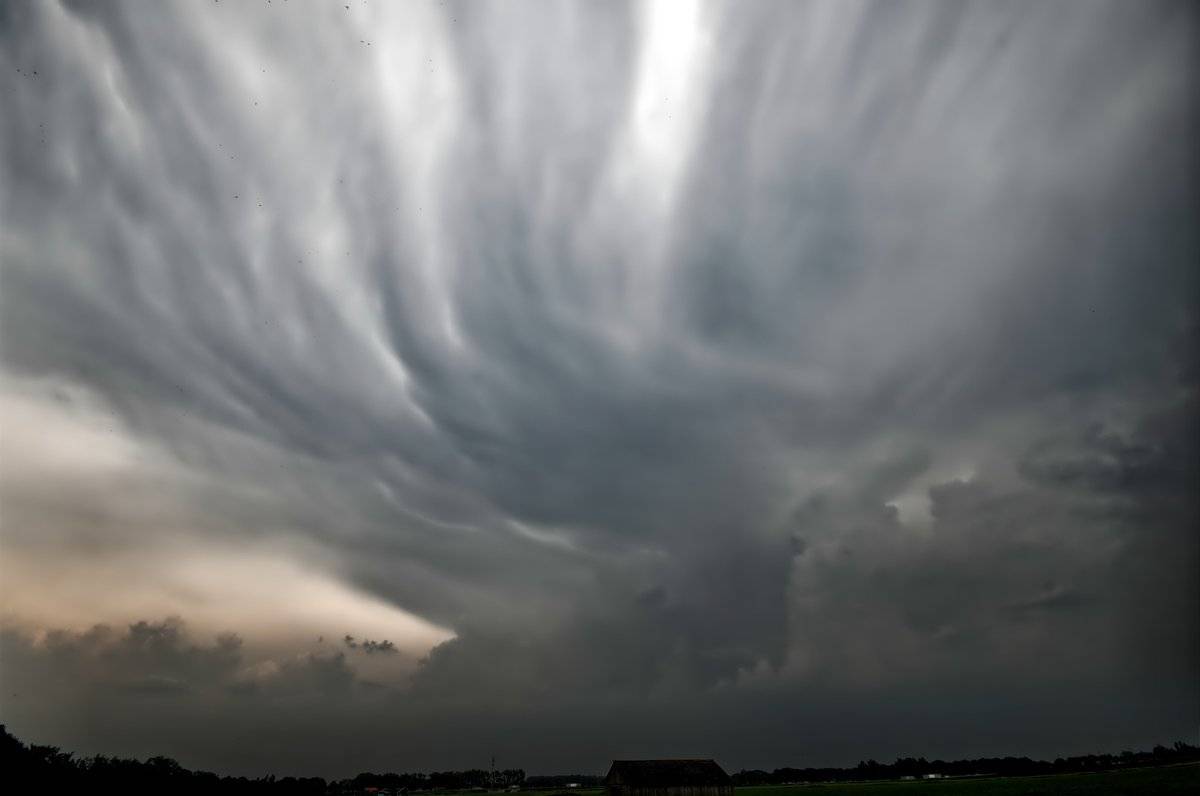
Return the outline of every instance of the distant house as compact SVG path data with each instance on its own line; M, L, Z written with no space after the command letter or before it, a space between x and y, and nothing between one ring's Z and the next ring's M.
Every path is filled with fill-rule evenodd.
M728 774L712 759L663 759L659 760L614 760L605 779L607 796L733 796L733 783Z

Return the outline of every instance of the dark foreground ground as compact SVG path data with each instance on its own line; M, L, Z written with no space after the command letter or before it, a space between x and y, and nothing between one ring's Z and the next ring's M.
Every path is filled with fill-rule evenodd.
M1040 796L1044 794L1068 794L1074 796L1093 794L1200 794L1200 764L1180 765L1106 772L1025 777L972 778L923 781L896 781L740 787L736 789L736 796L815 796L820 793L832 796L855 796L859 794L875 796L959 796Z

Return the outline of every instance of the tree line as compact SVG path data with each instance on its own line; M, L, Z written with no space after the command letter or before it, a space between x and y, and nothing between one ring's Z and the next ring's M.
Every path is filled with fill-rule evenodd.
M56 747L23 743L0 725L0 785L11 792L66 792L70 789L83 788L96 792L111 792L131 795L172 793L181 796L224 794L236 796L335 796L370 793L403 793L413 791L459 791L519 787L525 784L526 777L523 769L508 769L494 772L478 769L424 773L361 773L352 778L328 781L319 777L265 776L256 778L223 776L210 772L189 770L171 758L156 756L143 760L105 756L77 757Z
M1092 754L1056 759L1052 761L1034 760L1027 757L1005 757L950 761L936 760L930 761L925 758L898 758L894 763L881 763L874 760L861 761L857 766L848 768L779 768L769 772L761 770L742 770L732 776L735 785L763 785L813 782L897 779L935 774L946 776L1024 776L1107 770L1200 761L1200 748L1177 740L1172 747L1157 745L1150 751L1124 751L1119 754Z
M480 769L425 773L361 773L352 778L330 781L317 777L265 776L256 778L221 776L210 772L189 770L170 758L158 756L142 760L106 756L78 757L55 746L25 745L0 724L0 782L8 792L67 792L72 789L128 795L172 793L181 796L220 794L258 796L349 796L359 794L396 794L417 791L457 791L502 788L561 788L572 782L588 788L602 784L602 778L594 775L527 776L521 768L493 772ZM851 768L780 768L772 771L742 770L733 775L734 785L756 785L806 782L891 779L937 773L947 776L997 775L1016 776L1088 771L1200 761L1200 748L1178 741L1171 747L1157 746L1149 752L1129 752L1059 758L1051 762L1012 757L951 761L901 758L890 764L867 760Z

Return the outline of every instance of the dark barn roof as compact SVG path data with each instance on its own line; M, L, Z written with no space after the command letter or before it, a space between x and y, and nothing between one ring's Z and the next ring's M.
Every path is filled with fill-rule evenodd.
M653 788L711 786L733 784L729 776L713 759L662 759L658 760L614 760L606 778L607 784Z

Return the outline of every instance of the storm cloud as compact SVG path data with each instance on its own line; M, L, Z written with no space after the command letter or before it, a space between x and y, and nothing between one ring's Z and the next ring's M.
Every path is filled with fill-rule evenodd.
M599 770L611 756L704 754L733 767L834 764L901 755L1064 754L1125 748L1190 737L1200 716L1200 422L1196 10L1186 3L655 3L651 4L275 3L7 3L0 7L0 352L0 584L3 618L0 711L18 736L88 752L173 755L192 767L301 774L478 766L490 755L530 771Z

